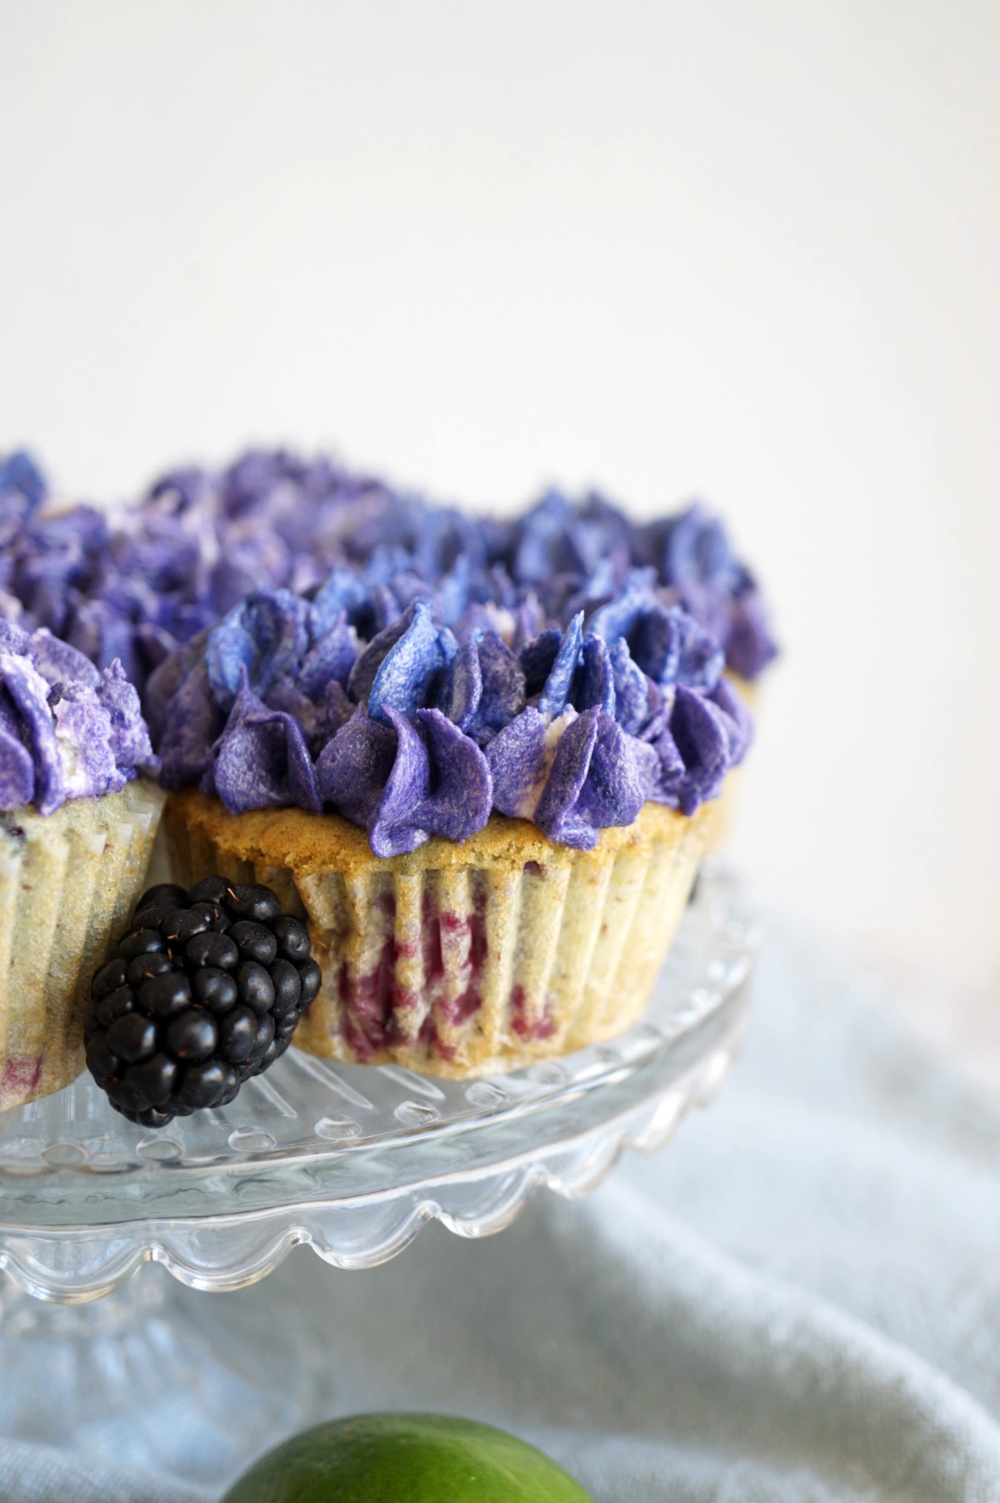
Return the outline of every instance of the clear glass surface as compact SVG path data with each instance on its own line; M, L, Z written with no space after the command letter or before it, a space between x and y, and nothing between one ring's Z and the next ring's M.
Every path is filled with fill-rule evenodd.
M706 866L645 1017L618 1040L511 1074L467 1082L442 1081L400 1069L335 1065L292 1050L266 1075L247 1084L231 1107L178 1120L159 1132L144 1131L117 1115L86 1076L59 1094L0 1116L0 1265L25 1292L65 1303L89 1301L122 1285L142 1262L155 1259L186 1285L209 1290L238 1289L270 1272L293 1244L308 1243L324 1259L345 1269L371 1266L399 1252L431 1217L461 1236L480 1236L507 1225L539 1185L572 1196L592 1189L626 1146L650 1150L664 1143L688 1107L709 1097L724 1076L737 1042L756 937L739 885L723 870Z
M251 1454L329 1415L332 1400L306 1308L291 1299L249 1289L235 1295L213 1297L184 1288L159 1269L149 1268L106 1299L70 1306L40 1302L0 1277L0 1437L72 1451L81 1469L99 1463L220 1486L245 1466Z

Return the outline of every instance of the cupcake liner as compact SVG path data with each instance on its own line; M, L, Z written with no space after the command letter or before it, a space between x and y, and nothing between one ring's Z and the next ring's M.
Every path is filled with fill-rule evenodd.
M605 830L592 852L552 844L530 823L494 814L485 828L461 844L434 838L409 855L383 859L371 854L365 833L339 818L283 809L228 816L219 801L189 790L169 799L165 821L180 879L188 884L213 872L272 885L288 908L306 918L324 980L319 994L300 1024L293 1042L309 1052L341 1060L401 1064L426 1073L464 1078L508 1070L616 1035L631 1026L648 1001L705 849L709 807L688 818L660 805L647 804L631 826Z
M123 927L142 886L165 795L157 786L140 778L115 795L67 802L46 818L29 807L0 817L0 1110L26 1103L70 1084L84 1069L83 1031L92 974L104 957L113 934Z

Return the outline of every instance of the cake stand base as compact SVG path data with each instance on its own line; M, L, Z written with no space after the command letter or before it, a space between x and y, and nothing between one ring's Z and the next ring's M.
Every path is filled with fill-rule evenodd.
M101 1300L81 1305L55 1305L36 1300L0 1275L0 1436L76 1451L83 1466L90 1458L149 1469L193 1482L219 1484L240 1471L256 1454L287 1435L326 1416L328 1409L309 1355L313 1348L302 1316L273 1281L267 1288L212 1295L183 1287L162 1270L148 1265L121 1289Z

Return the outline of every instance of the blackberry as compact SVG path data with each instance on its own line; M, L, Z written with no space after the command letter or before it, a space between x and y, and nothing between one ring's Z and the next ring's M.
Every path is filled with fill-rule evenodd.
M287 1048L300 1017L319 991L321 971L311 956L308 930L297 918L282 913L279 900L269 888L256 884L233 884L221 877L208 877L189 890L163 883L146 891L137 903L131 926L93 978L85 1035L87 1066L117 1111L146 1127L163 1127L176 1116L230 1103L245 1080L267 1069Z

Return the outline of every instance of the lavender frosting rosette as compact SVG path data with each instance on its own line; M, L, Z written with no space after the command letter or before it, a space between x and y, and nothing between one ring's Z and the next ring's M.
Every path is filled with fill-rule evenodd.
M140 773L156 776L160 760L154 756L136 690L127 680L119 660L99 671L86 656L42 627L29 635L15 623L0 619L0 811L13 812L32 804L39 815L49 816L70 799L100 798L121 791Z

